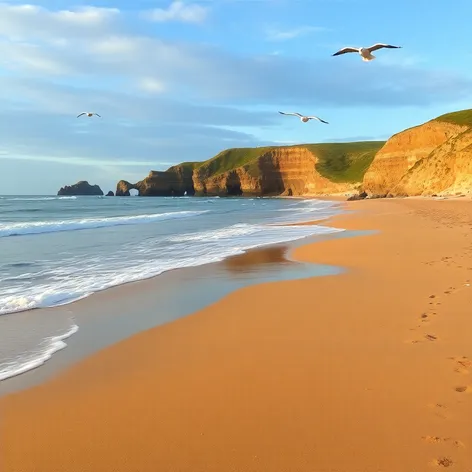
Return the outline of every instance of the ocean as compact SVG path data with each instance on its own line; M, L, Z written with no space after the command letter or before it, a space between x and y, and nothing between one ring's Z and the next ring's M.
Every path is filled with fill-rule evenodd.
M0 381L39 366L66 346L66 340L81 328L73 317L54 316L54 311L41 309L68 304L108 288L153 277L170 270L201 265L219 261L255 248L338 231L330 227L295 224L326 218L341 211L339 205L330 201L278 198L222 198L186 197L172 198L20 196L0 196Z

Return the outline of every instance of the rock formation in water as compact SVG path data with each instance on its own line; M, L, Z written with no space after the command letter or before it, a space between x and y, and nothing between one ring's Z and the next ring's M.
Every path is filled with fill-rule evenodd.
M422 125L408 129L391 137L376 155L370 167L364 177L363 188L369 195L398 196L408 196L442 194L472 194L472 110L465 110L441 116Z
M111 190L105 195L108 196L114 196L113 190L112 192Z
M103 191L101 189L98 185L91 185L86 181L80 181L70 186L64 186L58 191L57 195L66 196L92 196L99 195L99 196L103 195Z
M164 172L151 172L147 178L135 184L123 180L117 183L116 195L127 196L132 188L137 189L142 196L183 195L186 191L188 195L250 196L277 195L295 196L327 194L345 192L354 192L362 180L363 174L374 157L375 153L384 143L380 142L358 142L356 143L337 143L259 148L231 149L222 152L213 158L202 163L185 163L171 168Z

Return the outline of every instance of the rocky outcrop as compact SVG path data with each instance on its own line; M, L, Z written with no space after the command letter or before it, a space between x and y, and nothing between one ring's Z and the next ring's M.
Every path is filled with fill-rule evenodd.
M64 186L58 191L57 195L66 196L96 196L94 195L102 196L103 192L98 185L91 185L86 181L80 181L70 186Z
M117 184L117 186L115 194L117 196L130 196L130 190L132 189L136 189L136 188L135 184L131 184L130 182L124 180L120 180Z
M453 137L435 149L427 156L410 169L390 193L394 195L436 195L472 194L472 128Z
M174 196L193 195L194 191L192 177L192 168L184 166L174 166L165 171L151 171L145 179L134 184L123 180L118 182L116 192L116 196L129 196L131 188L139 191L139 196Z
M357 185L350 183L335 183L324 177L316 170L318 158L314 153L302 146L282 147L271 149L246 165L215 175L211 175L207 167L203 166L196 169L193 174L193 183L196 194L209 195L282 195L291 196L312 195L343 192L353 190Z
M439 182L444 178L447 166L445 161L446 157L450 160L454 151L458 145L457 139L469 126L436 120L433 120L422 125L408 129L391 137L376 155L363 180L363 189L370 195L418 195L428 191L437 192L443 185ZM454 180L451 173L448 182Z

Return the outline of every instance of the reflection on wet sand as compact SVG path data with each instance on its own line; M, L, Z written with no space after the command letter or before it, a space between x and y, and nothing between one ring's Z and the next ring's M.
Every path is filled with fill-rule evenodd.
M267 270L269 264L274 266L282 264L285 266L296 263L287 259L286 254L289 246L283 245L266 248L251 250L241 255L235 256L228 258L221 263L222 268L223 268L230 272L254 272L263 268L259 267L264 265L263 270Z

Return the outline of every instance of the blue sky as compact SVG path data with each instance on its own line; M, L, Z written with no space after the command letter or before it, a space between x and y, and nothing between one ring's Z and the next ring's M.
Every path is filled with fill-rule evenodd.
M388 138L392 134L447 112L472 107L472 45L464 40L470 30L471 0L456 0L450 3L427 0L398 0L391 5L365 0L219 0L171 1L167 0L31 1L29 5L17 0L0 3L0 172L3 194L55 194L61 186L85 179L107 191L121 178L135 182L152 170L162 170L181 161L204 160L229 147ZM378 41L401 45L402 49L376 51L377 60L365 64L357 54L331 57L340 46L368 46ZM331 124L327 125L312 121L303 125L297 118L278 115L278 110L318 115ZM101 114L102 118L75 118L78 113L91 110Z

